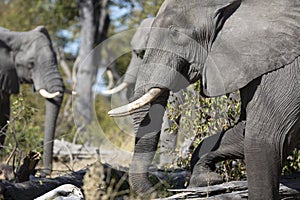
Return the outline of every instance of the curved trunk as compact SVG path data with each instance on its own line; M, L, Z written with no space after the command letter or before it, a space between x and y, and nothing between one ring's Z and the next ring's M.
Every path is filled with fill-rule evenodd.
M49 68L44 68L43 77L38 77L34 80L34 84L41 82L44 84L38 89L45 88L46 91L50 93L55 93L59 92L59 95L53 98L46 98L45 124L43 152L43 166L44 170L42 174L45 175L50 175L52 168L52 164L53 144L55 135L56 123L59 112L60 107L62 102L65 89L63 83L62 79L56 67L47 67Z
M168 91L166 91L152 103L151 106L148 104L142 108L136 111L133 115L134 126L136 135L135 142L135 147L130 169L129 174L129 180L132 190L138 194L149 195L155 191L148 179L148 169L151 164L157 149L162 121L168 97Z
M58 97L60 98L50 99L46 99L46 106L45 127L44 139L43 152L43 164L44 168L43 173L44 175L48 175L51 173L52 167L52 156L55 133L57 117L58 117L59 111L63 97Z

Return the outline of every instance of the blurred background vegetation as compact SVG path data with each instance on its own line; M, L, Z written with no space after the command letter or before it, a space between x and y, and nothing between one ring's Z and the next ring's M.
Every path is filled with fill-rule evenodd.
M80 47L80 33L81 29L79 7L79 1L73 0L0 0L0 26L15 31L29 31L40 25L44 25L49 32L55 49L63 52L64 60L71 71ZM11 133L15 131L19 146L25 152L32 150L41 150L44 116L44 100L40 96L35 94L29 85L22 85L20 95L16 95L12 97L12 118L16 117L14 126L10 125L6 142L7 147L3 155L7 155L13 148L15 143ZM146 17L154 16L163 0L149 1L137 0L133 1L127 0L112 0L108 2L108 13L110 21L108 28L108 37L120 31L136 27L139 25L140 21ZM124 147L125 149L132 150L133 146L133 142L128 140L125 134L123 139L119 134L120 130L116 125L113 118L108 117L107 112L111 109L110 98L98 94L95 98L95 111L98 121L101 121L101 127L109 139L113 139L117 145ZM66 105L70 97L66 97L59 116L56 137L60 139L63 138L72 142L76 129L72 116L72 105ZM124 74L131 57L130 52L116 60L116 67L120 77ZM64 79L66 87L71 88L70 81L64 71L60 68L61 73ZM101 5L102 1L97 1L93 0L93 3ZM101 9L100 5L95 8ZM102 76L105 82L106 77ZM107 66L98 66L104 68Z
M64 60L67 64L70 71L71 71L79 51L80 45L80 29L81 31L79 8L79 1L71 0L0 0L0 26L17 31L27 31L33 29L39 25L45 25L49 32L53 41L55 49L63 52ZM178 114L182 114L180 129L180 134L185 138L194 137L193 144L195 146L205 137L218 132L232 127L238 119L240 106L238 92L230 95L217 98L206 99L199 95L200 88L198 82L192 86L185 93L185 103L177 109L171 108L173 113L169 117L174 120ZM5 143L4 151L1 152L3 160L13 151L17 151L21 154L34 150L41 151L42 147L44 112L44 100L38 95L34 93L29 85L23 85L20 94L13 96L11 101L12 107L12 119L9 127L8 138ZM107 32L107 37L124 30L137 27L142 20L147 17L153 17L158 10L163 0L110 0L107 9L110 20ZM106 114L111 108L111 98L95 93L94 109L97 119L106 137L110 139L116 145L123 149L129 150L133 150L133 138L122 132L116 124L115 120ZM59 116L56 134L56 138L73 141L76 133L77 129L74 123L70 101L70 97L66 97ZM219 165L218 169L224 176L228 180L236 180L245 178L245 166L242 161L225 161ZM284 168L284 173L290 173L300 168L299 159L299 150L294 150L292 154L288 157L288 161ZM116 69L121 77L125 72L131 56L129 53L116 60ZM92 124L89 130L91 139L90 140L92 145L99 145L102 139L98 132L98 127ZM65 71L60 68L67 87L72 88L70 77L66 76ZM178 160L178 165L184 167L188 167L189 158L183 158ZM179 128L176 125L169 130L171 135L173 130ZM82 142L83 137L78 137L78 142ZM103 76L105 83L107 79ZM192 153L193 147L190 148ZM95 2L103 2L100 0ZM104 68L107 66L99 66Z

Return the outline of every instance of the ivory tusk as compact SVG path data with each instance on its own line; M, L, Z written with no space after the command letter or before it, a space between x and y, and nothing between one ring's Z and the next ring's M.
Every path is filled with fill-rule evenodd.
M108 70L107 68L106 73L108 77L109 83L107 87L109 89L111 89L112 88L114 84L113 79L113 74L111 70L109 68Z
M117 93L123 90L128 87L128 83L124 82L122 83L116 87L115 88L103 91L102 92L103 94L110 95Z
M107 113L113 117L118 117L130 115L133 111L139 108L140 108L156 99L161 93L163 90L160 88L152 88L144 95L140 98L126 105L113 109Z
M39 91L40 95L44 97L45 98L51 99L56 97L61 94L59 93L61 92L50 93L44 89L40 89Z
M67 88L65 88L65 92L66 94L75 95L73 96L77 95L77 92L75 91L73 91Z

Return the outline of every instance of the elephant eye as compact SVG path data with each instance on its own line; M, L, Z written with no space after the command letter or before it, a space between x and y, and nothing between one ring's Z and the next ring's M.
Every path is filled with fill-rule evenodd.
M28 69L32 69L34 66L34 62L29 62L28 65Z
M189 42L190 40L188 35L186 35L185 30L181 28L176 27L172 25L170 27L169 25L170 36L171 40L177 45L182 46L186 46Z
M178 30L173 26L175 25L171 25L170 27L169 25L169 28L171 36L176 37L178 36Z

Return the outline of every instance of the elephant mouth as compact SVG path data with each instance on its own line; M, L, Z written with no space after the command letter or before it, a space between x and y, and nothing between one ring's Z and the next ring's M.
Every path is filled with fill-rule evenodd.
M138 99L126 105L113 109L107 113L112 117L119 117L126 116L131 114L136 110L144 106L149 103L153 102L164 90L165 89L159 88L153 88L148 91L148 92Z
M33 84L33 80L30 78L31 79L25 78L20 76L19 78L19 82L22 84Z

